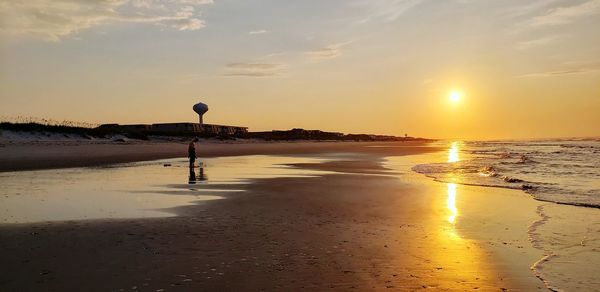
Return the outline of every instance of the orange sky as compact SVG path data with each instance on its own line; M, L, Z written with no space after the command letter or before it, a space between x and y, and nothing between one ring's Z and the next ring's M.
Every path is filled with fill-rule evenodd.
M198 99L210 105L205 122L248 126L252 130L288 129L295 127L347 132L422 136L437 138L496 139L588 136L600 136L600 36L595 28L600 27L600 0L475 1L471 0L438 1L424 0L285 1L135 0L63 1L36 0L0 3L0 116L30 116L102 123L139 123L197 121L191 107ZM459 102L450 103L448 96L453 89L464 93Z

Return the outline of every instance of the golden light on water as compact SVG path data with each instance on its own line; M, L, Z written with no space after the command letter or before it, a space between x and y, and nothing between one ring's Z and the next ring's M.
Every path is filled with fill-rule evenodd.
M455 183L448 183L447 186L447 209L449 210L450 214L448 217L448 222L454 224L457 216L458 215L458 211L456 207L456 187L457 187Z
M450 150L449 148L448 161L449 163L458 162L459 160L459 153L458 142L453 142L451 145Z
M457 185L454 183L447 183L447 209L449 210L450 214L447 221L453 224L455 220L458 213L456 206L456 191ZM451 163L457 162L460 160L459 153L459 142L455 141L451 143L448 153L448 162Z
M485 278L490 279L496 276L495 271L488 266L487 255L479 244L467 237L463 237L461 223L464 216L468 216L470 210L466 209L461 213L458 208L462 201L458 196L462 189L458 184L448 182L446 186L440 185L438 196L434 197L433 206L438 211L428 230L437 230L433 236L427 237L426 257L434 267L443 267L442 269L436 268L435 272L428 276L433 281L440 279L450 279L457 278L456 284L445 287L439 286L434 290L464 291L466 286L473 285L472 289L477 287L482 290L481 282L479 280ZM487 287L483 289L492 291L492 287Z
M431 221L431 230L437 230L435 236L429 237L427 243L431 244L427 250L427 257L435 267L443 267L443 269L438 268L432 278L460 278L461 280L456 282L456 286L451 286L444 290L466 290L464 286L473 284L473 288L482 288L480 279L484 278L491 279L497 275L495 270L487 265L488 256L481 246L471 239L462 235L463 228L470 225L470 216L472 209L464 205L466 200L474 194L458 184L459 179L451 174L445 187L439 184L438 194L434 198L432 203L436 211L435 219ZM464 145L460 140L448 145L448 161L453 162L459 161L460 148ZM489 287L482 290L490 290L494 287ZM460 206L465 208L459 211Z

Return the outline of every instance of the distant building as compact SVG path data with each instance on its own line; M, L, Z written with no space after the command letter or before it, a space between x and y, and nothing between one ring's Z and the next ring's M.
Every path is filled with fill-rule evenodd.
M198 124L194 123L188 123L182 122L180 123L166 123L152 124L150 127L152 131L161 132L202 132L202 126Z
M209 135L220 135L235 136L244 134L248 132L248 128L245 127L209 124L203 123L203 116L208 110L208 106L203 103L198 103L193 106L193 110L199 115L199 123L187 123L189 122L171 123L143 124L120 125L118 124L104 124L99 127L101 129L107 129L111 128L120 129L130 132L151 133L159 134L162 133L179 133L183 134L188 133L204 134Z
M135 131L139 132L148 131L152 130L152 125L143 124L139 124L125 125L121 126L117 124L110 124L108 125L115 126L119 126L124 129L128 131Z
M151 124L151 130L157 132L189 132L210 134L225 135L236 135L243 134L249 132L247 127L232 126L222 125L206 124L188 123L161 123L159 124Z

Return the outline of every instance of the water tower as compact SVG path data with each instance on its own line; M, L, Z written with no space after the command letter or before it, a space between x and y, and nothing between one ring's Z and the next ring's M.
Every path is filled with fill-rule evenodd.
M199 102L193 106L193 110L199 115L199 124L202 125L203 123L203 115L208 111L208 107L206 104Z

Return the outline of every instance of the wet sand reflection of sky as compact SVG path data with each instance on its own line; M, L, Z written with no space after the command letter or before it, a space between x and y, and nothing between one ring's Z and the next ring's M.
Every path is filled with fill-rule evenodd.
M322 161L326 158L312 158L256 155L231 157L203 158L203 179L198 179L194 173L194 185L189 184L189 171L187 159L171 159L95 167L0 173L0 224L92 219L121 218L146 218L175 216L174 212L168 210L174 207L197 204L199 201L221 199L223 194L242 191L239 185L247 183L252 179L280 177L301 177L318 175L328 172L295 168L284 165L288 163L313 163Z

